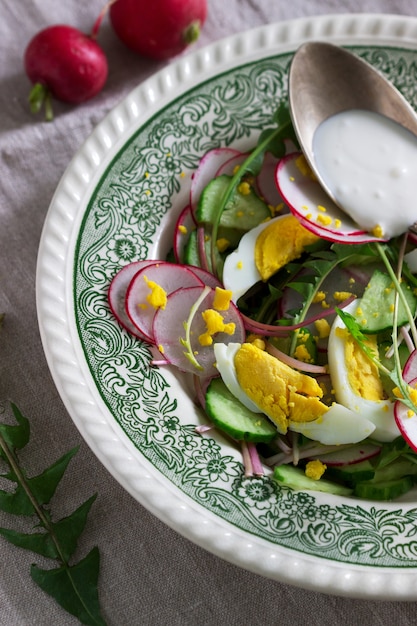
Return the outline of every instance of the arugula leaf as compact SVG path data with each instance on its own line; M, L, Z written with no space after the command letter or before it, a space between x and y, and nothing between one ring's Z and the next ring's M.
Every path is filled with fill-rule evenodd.
M29 478L20 463L16 452L26 446L30 438L30 428L28 420L13 403L12 409L17 425L0 424L0 455L6 462L9 468L8 472L1 475L2 479L10 481L14 485L8 490L0 490L0 510L10 514L35 518L31 532L24 532L0 527L0 535L14 545L55 560L59 567L45 571L33 564L31 568L31 577L45 592L51 596L67 611L78 618L80 622L89 626L104 626L105 622L100 612L97 586L99 570L99 554L97 546L81 561L75 564L70 562L76 550L78 540L85 526L88 514L97 495L91 497L68 516L57 520L53 520L48 506L71 460L78 450L76 446L40 474Z

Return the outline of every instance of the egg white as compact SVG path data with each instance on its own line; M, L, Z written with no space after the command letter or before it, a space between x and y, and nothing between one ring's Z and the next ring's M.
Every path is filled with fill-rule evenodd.
M392 441L400 435L394 416L394 403L389 400L374 401L363 398L355 393L350 383L347 369L345 365L345 339L337 334L337 328L346 328L340 317L336 317L330 332L328 344L328 361L330 377L337 402L374 424L373 438L381 442L387 442ZM360 298L343 310L352 314L360 304Z
M304 435L312 440L317 441L325 445L338 445L358 443L373 434L375 430L375 426L372 422L356 412L338 403L334 403L324 415L314 421L306 422L298 422L290 421L289 425L289 429Z
M223 281L224 287L232 292L232 301L236 303L238 299L242 296L255 284L261 280L261 276L256 266L255 259L255 253L256 241L260 233L274 221L279 220L281 215L273 219L263 222L243 235L237 248L226 257L223 269Z
M216 362L216 366L226 386L233 395L248 409L256 413L260 413L262 412L254 402L249 397L242 388L238 382L234 362L234 358L241 345L240 343L231 343L227 344L219 343L214 343L214 351Z

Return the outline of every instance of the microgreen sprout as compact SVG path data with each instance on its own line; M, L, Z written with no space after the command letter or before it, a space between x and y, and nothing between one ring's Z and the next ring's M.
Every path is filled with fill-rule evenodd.
M191 342L191 327L192 323L201 303L202 303L208 294L211 290L209 286L205 286L199 297L192 306L190 310L189 316L183 325L185 330L185 338L180 337L180 343L187 349L184 353L190 362L199 370L203 370L203 368L198 362L192 349Z

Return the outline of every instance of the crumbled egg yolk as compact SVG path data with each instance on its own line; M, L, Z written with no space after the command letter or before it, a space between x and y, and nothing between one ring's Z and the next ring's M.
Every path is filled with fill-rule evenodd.
M322 291L318 291L314 297L313 299L313 303L319 303L325 300L326 296L325 292Z
M186 226L182 224L181 223L178 227L179 232L183 234L187 234L188 230Z
M224 238L218 238L216 242L217 250L218 248L219 252L224 252L229 247L230 243L230 242L228 239Z
M366 355L346 329L338 328L336 334L344 339L345 351L345 362L349 383L354 393L362 398L374 401L380 401L384 399L384 391L377 367ZM377 350L377 343L375 335L369 335L365 343L375 354Z
M255 263L263 281L268 280L271 276L288 263L293 260L300 257L306 246L310 245L318 241L319 237L315 235L302 226L297 218L291 214L286 216L272 223L261 231L257 238L255 246Z
M294 352L294 357L299 360L305 363L313 363L314 361L313 357L312 356L309 352L307 348L304 344L299 344L296 348Z
M376 237L381 238L384 236L384 232L382 227L380 226L382 225L377 224L371 231L372 235Z
M233 322L225 323L221 314L217 311L213 309L207 309L201 313L206 326L206 331L199 336L199 343L203 346L210 346L213 342L213 335L220 332L225 333L229 335L233 335L235 331L235 325Z
M234 360L237 379L239 384L252 401L275 423L279 432L285 434L288 429L289 421L312 421L324 414L329 408L320 401L323 394L322 389L314 378L293 369L252 343L244 343L236 353Z
M309 478L315 480L319 480L322 476L327 468L327 466L319 460L312 460L307 463L305 470L305 475Z
M227 290L220 287L216 287L213 302L213 308L219 311L225 311L229 309L230 304L232 296L233 295L231 290Z
M165 309L167 302L167 294L165 290L159 285L153 281L149 280L145 275L144 279L147 285L151 290L151 294L148 294L146 298L150 305L156 309L158 308Z
M333 294L333 298L337 301L342 302L352 297L354 295L350 292L344 291L335 291Z
M330 333L330 328L331 328L329 323L326 319L322 318L315 321L314 324L317 331L320 339L324 339L328 337Z
M298 157L297 157L295 162L296 166L303 176L304 176L308 177L313 180L317 180L315 175L311 169L304 155L302 154Z
M329 226L332 222L333 221L331 217L328 215L324 215L320 213L316 218L317 223L318 223L324 226Z
M246 181L242 181L238 186L238 192L242 194L243 195L249 195L251 191L251 189L250 184Z

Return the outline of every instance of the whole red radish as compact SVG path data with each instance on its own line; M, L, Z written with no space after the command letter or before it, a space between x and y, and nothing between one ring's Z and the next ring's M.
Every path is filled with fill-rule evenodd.
M128 47L142 55L157 59L165 59L177 55L191 44L197 40L207 15L207 0L116 0L110 7L110 19L115 31L118 36Z
M93 38L70 26L58 24L46 28L35 35L26 48L24 59L24 66L27 75L34 85L30 96L31 110L36 113L45 103L47 119L51 119L52 114L50 101L51 96L63 101L76 104L86 101L96 95L103 87L107 79L108 69L107 59L103 51Z

